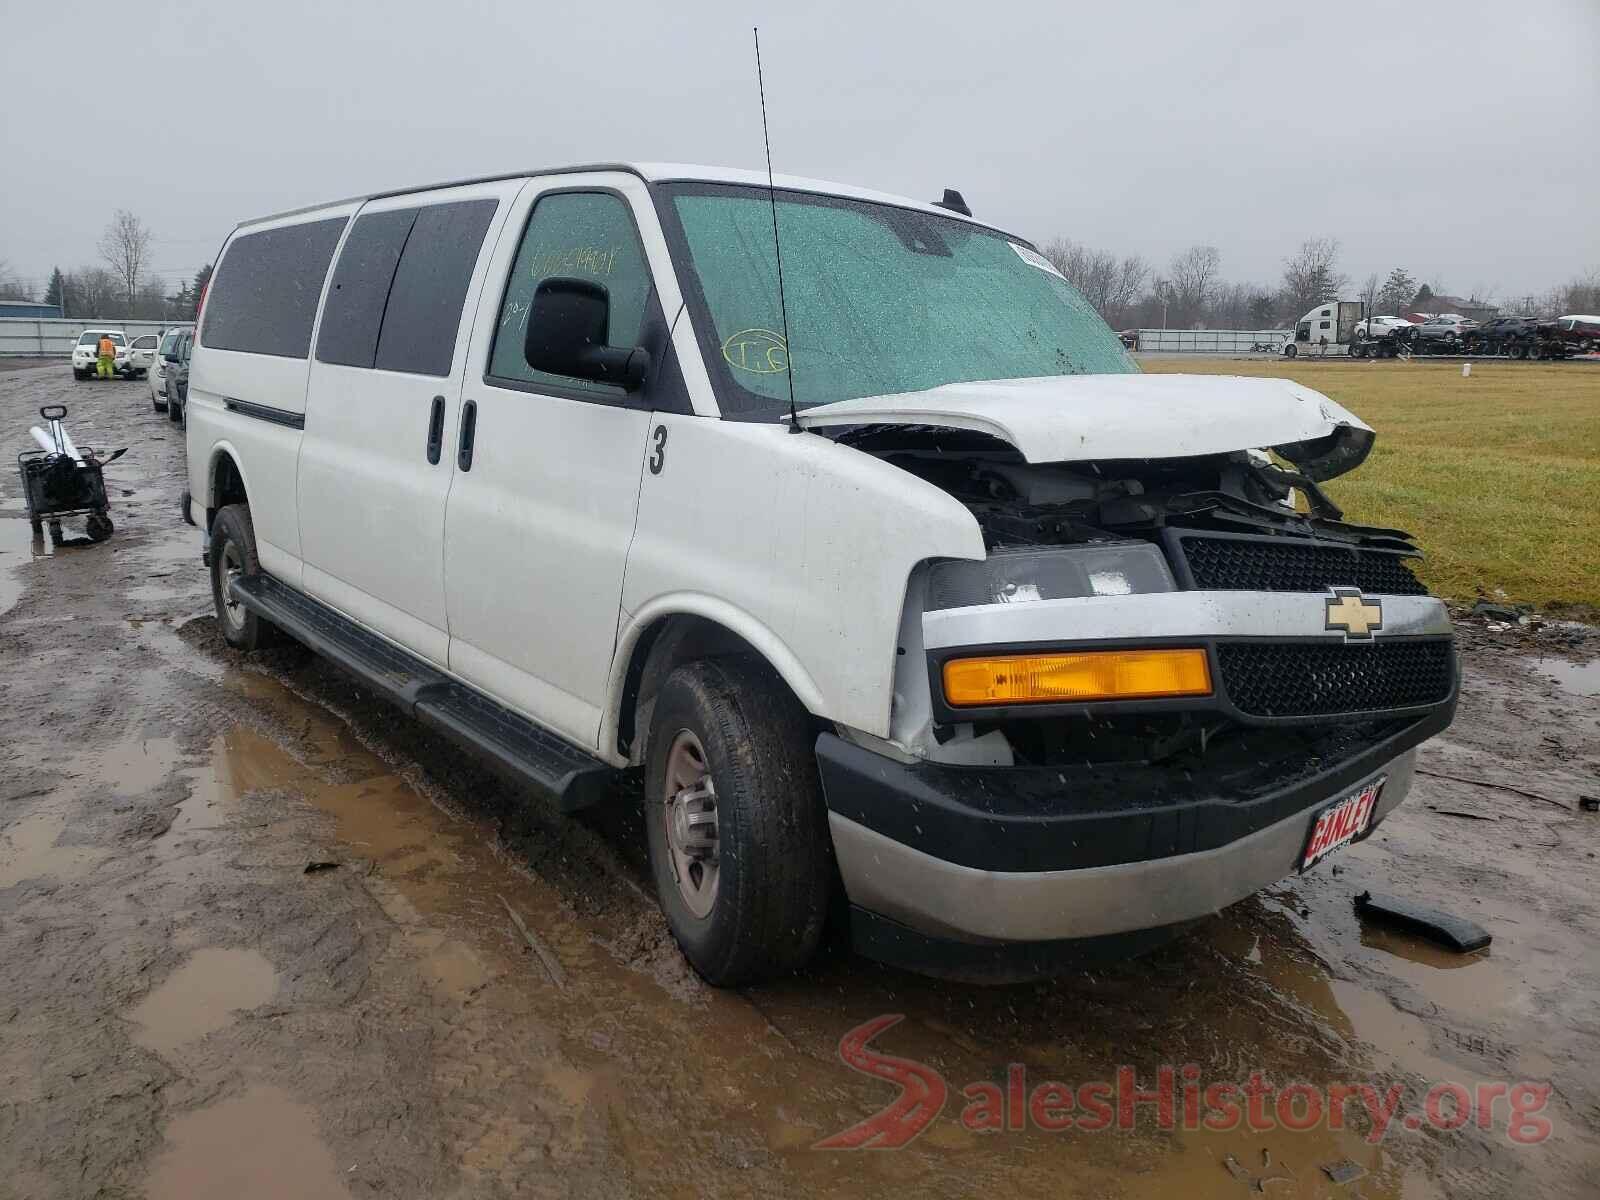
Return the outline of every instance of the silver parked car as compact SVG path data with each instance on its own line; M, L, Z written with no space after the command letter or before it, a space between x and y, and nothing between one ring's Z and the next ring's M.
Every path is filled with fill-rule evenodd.
M163 412L168 411L167 388L165 373L165 355L174 352L181 334L193 331L193 324L172 326L161 334L158 348L147 373L151 399L154 411Z

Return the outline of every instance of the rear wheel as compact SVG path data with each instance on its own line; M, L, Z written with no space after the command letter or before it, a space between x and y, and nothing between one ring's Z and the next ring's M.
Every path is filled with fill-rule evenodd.
M807 713L763 663L742 656L689 663L674 670L661 687L653 709L646 758L646 821L652 871L668 925L695 970L714 986L732 986L793 972L809 959L821 938L833 875L830 843Z
M281 641L280 631L229 595L229 585L236 579L252 577L260 573L251 519L247 505L234 504L223 507L218 513L212 527L210 545L210 572L215 610L224 639L237 650L249 651L266 648Z

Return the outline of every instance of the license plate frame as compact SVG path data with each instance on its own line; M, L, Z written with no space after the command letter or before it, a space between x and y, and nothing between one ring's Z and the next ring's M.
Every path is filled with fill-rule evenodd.
M1298 859L1298 871L1303 874L1325 860L1334 853L1363 838L1371 831L1374 814L1388 776L1380 776L1370 780L1319 810L1312 822Z

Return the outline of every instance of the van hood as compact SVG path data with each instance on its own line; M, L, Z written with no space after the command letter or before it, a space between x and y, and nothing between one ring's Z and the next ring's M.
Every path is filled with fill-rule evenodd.
M802 410L796 419L803 428L871 425L932 426L978 431L1012 444L1029 463L1182 457L1271 448L1318 482L1346 472L1363 462L1376 437L1372 429L1347 410L1320 393L1285 379L1181 374L1108 374L1033 378L949 384L927 390L845 400Z

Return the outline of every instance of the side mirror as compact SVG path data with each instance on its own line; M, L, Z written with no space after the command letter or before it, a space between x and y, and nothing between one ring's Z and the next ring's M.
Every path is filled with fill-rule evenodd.
M616 385L630 392L639 389L648 374L651 356L642 348L616 348L608 345L610 307L608 290L602 285L582 279L558 277L542 280L535 290L525 338L524 354L527 365L538 371Z

